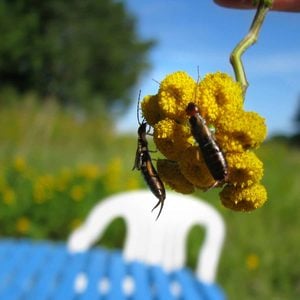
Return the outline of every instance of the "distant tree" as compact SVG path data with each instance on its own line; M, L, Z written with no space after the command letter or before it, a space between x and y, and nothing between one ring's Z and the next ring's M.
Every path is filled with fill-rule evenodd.
M296 108L295 115L293 119L295 126L295 134L290 138L290 142L294 145L300 146L300 94L298 97L298 107Z
M298 97L298 107L296 108L296 112L294 117L294 121L296 129L296 132L300 134L300 94Z
M1 0L0 7L0 88L11 84L19 91L35 90L42 96L54 96L63 103L85 106L91 101L102 101L107 107L128 107L130 90L137 81L139 76L144 69L148 67L146 56L154 41L140 41L137 35L134 18L127 13L122 2L110 0L50 0L46 1L34 0Z

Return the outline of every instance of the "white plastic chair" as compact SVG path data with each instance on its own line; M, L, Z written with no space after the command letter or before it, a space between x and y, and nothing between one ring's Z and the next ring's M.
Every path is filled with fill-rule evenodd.
M156 211L150 213L157 200L150 191L139 190L141 191L126 192L111 196L102 201L91 211L84 224L72 233L68 241L68 247L71 252L82 252L88 250L101 236L103 232L113 219L119 217L124 218L127 230L127 234L123 254L126 261L139 261L151 265L159 265L169 272L177 270L184 267L186 256L186 251L185 251L187 236L192 226L196 225L200 225L204 227L206 232L205 238L199 253L195 276L201 281L208 284L214 283L216 275L217 268L225 234L225 228L223 220L219 213L209 204L197 198L168 191L163 210L158 220L156 222Z

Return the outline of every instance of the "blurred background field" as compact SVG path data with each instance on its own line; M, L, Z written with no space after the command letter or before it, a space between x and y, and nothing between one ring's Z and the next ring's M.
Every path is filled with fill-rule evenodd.
M66 111L53 102L38 105L31 95L23 103L1 108L0 117L1 122L0 215L0 236L30 237L36 239L64 240L73 229L80 224L94 204L107 195L126 190L146 187L139 173L131 170L135 153L136 143L136 135L117 135L110 123L97 118L80 118L72 112ZM218 198L218 191L197 194L213 204L224 216L227 226L227 236L219 270L218 280L231 299L297 299L300 294L300 277L298 263L300 243L298 229L300 225L299 215L300 175L300 149L289 145L287 141L281 138L268 141L257 151L259 156L265 163L265 172L264 183L267 187L269 199L264 207L251 213L239 213L230 211L222 207ZM107 231L101 243L108 247L118 248L122 247L126 231L124 223L120 220L116 220ZM203 232L196 227L191 231L187 249L189 266L194 267Z
M134 107L125 120L137 126L136 109L139 81L151 63L147 58L155 42L149 38L142 40L138 33L138 23L121 2L108 1L72 1L72 10L68 9L68 3L56 0L39 3L19 0L0 2L0 92L0 237L12 237L42 239L58 241L65 240L73 229L80 225L92 207L104 197L118 192L146 187L140 173L132 170L136 148L136 129L127 133L120 129L120 121L129 107ZM261 148L256 151L265 166L264 184L268 192L268 201L262 208L250 213L237 213L221 207L217 190L195 194L208 201L223 214L227 227L227 235L219 269L218 280L230 299L275 299L300 299L299 237L300 183L300 106L298 110L293 108L294 120L289 120L295 131L278 136L274 131ZM100 242L104 247L122 248L126 230L124 222L118 219L113 222ZM187 248L189 266L193 268L203 236L202 230L196 226L190 233ZM286 101L272 102L264 101L265 106L279 109L276 113L272 112L273 120L281 121L280 104L286 106ZM294 76L290 84L272 87L275 93L293 85L300 77ZM252 88L269 97L267 88L262 90L254 83ZM196 70L199 56L186 66ZM133 0L127 2L133 11L137 4ZM228 53L217 42L227 59ZM173 65L167 71L177 70L177 66ZM204 59L217 61L208 56ZM153 153L153 157L158 157L159 153ZM149 76L145 80L153 82ZM205 0L201 5L208 6ZM185 64L179 61L180 68ZM150 143L150 148L155 149L154 145ZM197 22L200 14L197 10Z

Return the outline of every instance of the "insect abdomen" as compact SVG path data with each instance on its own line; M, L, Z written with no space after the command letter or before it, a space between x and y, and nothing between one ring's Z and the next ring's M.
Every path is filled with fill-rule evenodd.
M148 153L146 154L144 153L145 157L146 156L141 167L141 171L143 175L145 181L152 192L156 197L162 201L165 199L165 190L164 185L158 175L151 161L150 155Z
M204 145L199 145L202 151L204 160L207 166L210 171L212 176L215 180L220 181L224 180L227 176L227 164L223 154L216 142L212 139L212 140Z
M194 103L190 102L187 108L187 112L190 117L189 120L191 127L191 132L197 143L202 153L203 158L212 176L217 182L221 182L226 180L228 173L227 168L227 164L224 155L215 140L210 130L206 124L205 119L200 115L198 107Z

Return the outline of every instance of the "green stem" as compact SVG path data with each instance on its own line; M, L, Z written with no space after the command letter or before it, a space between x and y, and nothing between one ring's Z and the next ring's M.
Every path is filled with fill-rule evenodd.
M248 33L238 44L234 49L231 54L230 59L235 75L237 82L241 83L243 90L245 96L248 85L247 79L241 57L246 50L257 41L259 33L266 15L272 5L273 0L260 0L258 5L257 10L255 15Z

